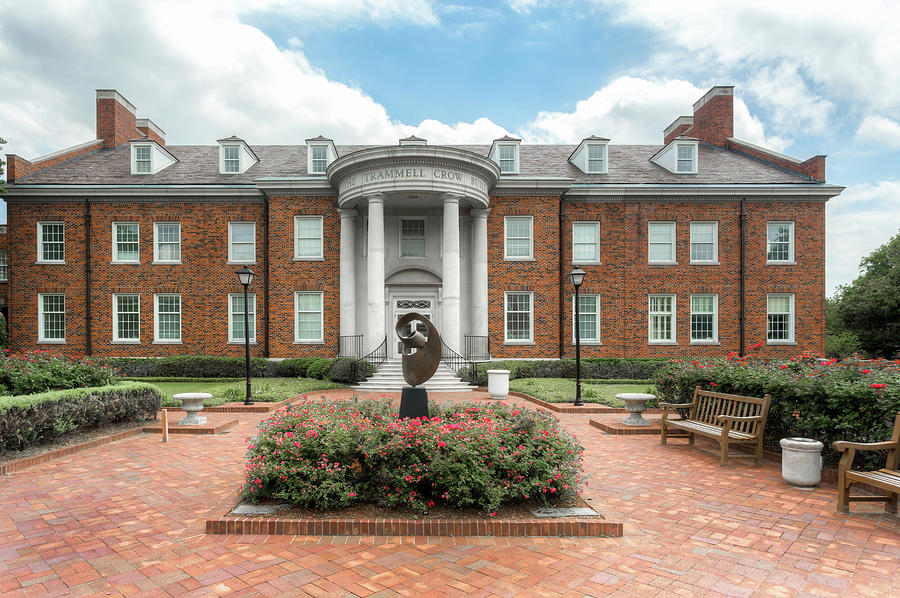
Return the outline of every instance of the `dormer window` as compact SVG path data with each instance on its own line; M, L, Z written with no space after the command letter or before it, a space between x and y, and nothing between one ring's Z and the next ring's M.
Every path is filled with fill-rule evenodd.
M587 148L588 154L588 172L593 173L600 173L605 172L605 146L600 144L588 144Z
M223 171L226 173L240 173L240 148L236 145L229 145L227 146L223 146L222 150L223 154Z
M508 136L504 137L494 140L489 154L489 158L499 165L501 174L519 174L519 145L521 140Z
M608 172L607 151L609 139L592 135L581 142L569 158L569 162L573 164L585 173L592 174L605 174Z
M155 174L178 161L167 149L148 137L144 137L130 142L131 152L131 174L136 175L144 175Z
M337 154L336 149L332 140L321 135L306 140L307 148L307 173L310 175L320 176L325 175L329 164L337 158Z
M220 148L219 155L219 170L220 174L241 174L245 172L259 161L255 153L245 141L233 135L228 138L218 140Z
M317 145L309 147L312 153L310 174L325 174L328 163L327 155L328 153L328 148L324 145Z
M677 149L677 171L681 173L692 173L696 171L694 164L694 146L687 144L678 144Z
M698 139L684 136L679 136L671 141L650 158L650 161L675 174L698 174Z
M152 172L151 159L151 147L148 145L134 146L135 164L135 174L149 174Z

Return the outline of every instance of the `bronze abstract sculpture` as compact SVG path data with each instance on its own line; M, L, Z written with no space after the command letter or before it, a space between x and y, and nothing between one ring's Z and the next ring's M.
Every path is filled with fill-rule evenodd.
M404 379L409 385L402 390L399 414L401 418L408 417L428 417L427 390L418 387L431 378L439 366L442 350L442 342L436 328L428 318L420 314L414 312L403 315L397 322L395 331L404 347L402 354L402 368ZM413 327L409 334L405 334L404 328L413 321L421 321L426 329L427 337Z

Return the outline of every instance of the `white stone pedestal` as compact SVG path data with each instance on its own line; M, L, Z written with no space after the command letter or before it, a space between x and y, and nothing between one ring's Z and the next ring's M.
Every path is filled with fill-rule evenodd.
M821 479L822 460L821 454L824 445L819 441L807 438L785 438L780 440L780 445L782 449L782 477L788 483L800 486L813 486L818 485Z
M509 388L509 370L487 370L488 380L488 390L489 394L492 399L500 400L504 399L508 396Z
M632 426L649 426L650 422L642 417L642 412L646 410L646 401L656 398L653 394L633 393L622 393L616 395L616 398L624 401L625 407L631 414L622 420L624 424Z
M211 399L212 395L208 393L182 393L173 395L173 398L182 402L182 409L187 413L186 417L179 420L178 425L201 425L207 422L207 418L197 415L203 408L203 401L206 399Z

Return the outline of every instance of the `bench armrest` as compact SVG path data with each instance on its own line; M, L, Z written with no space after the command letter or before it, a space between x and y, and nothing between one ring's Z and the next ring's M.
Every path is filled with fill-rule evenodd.
M863 443L848 441L836 441L831 445L834 450L842 452L848 449L861 450L887 450L900 448L900 443L891 441L878 442L874 443Z
M762 416L740 416L720 415L716 416L717 421L722 422L728 421L737 422L761 421Z
M693 403L675 403L659 402L658 405L663 408L688 408L693 406Z

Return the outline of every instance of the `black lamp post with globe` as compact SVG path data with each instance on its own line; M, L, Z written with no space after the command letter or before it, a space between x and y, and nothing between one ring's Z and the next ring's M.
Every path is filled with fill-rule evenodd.
M570 274L571 281L575 289L574 303L575 307L574 330L575 334L576 356L576 394L574 406L579 407L584 405L581 392L581 374L580 351L580 326L579 289L583 282L586 273L577 266Z
M250 364L249 317L249 309L248 288L255 276L254 272L245 266L236 272L240 282L243 287L244 293L244 326L245 348L246 395L244 405L254 405L251 393Z

